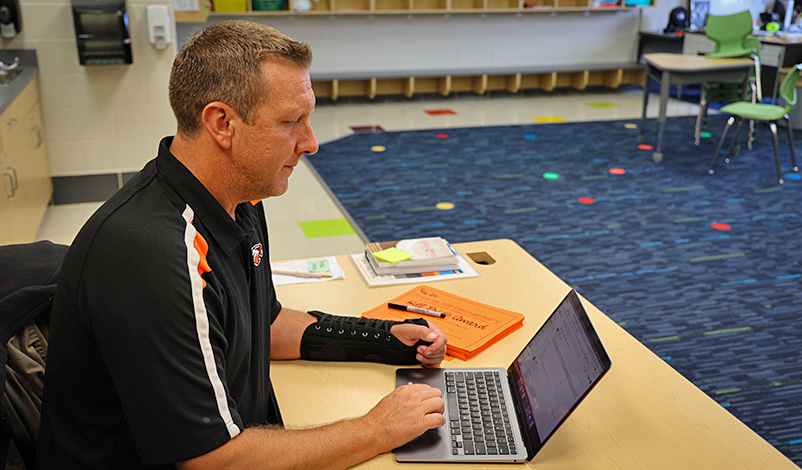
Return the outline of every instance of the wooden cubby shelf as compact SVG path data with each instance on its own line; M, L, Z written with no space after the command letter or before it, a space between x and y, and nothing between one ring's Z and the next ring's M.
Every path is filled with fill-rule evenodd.
M643 86L645 75L643 67L638 64L626 64L619 66L600 67L589 70L533 71L527 72L474 74L454 75L444 74L436 76L417 76L411 73L408 77L386 76L369 77L367 73L360 77L348 76L337 78L329 76L321 77L312 76L312 86L317 98L327 98L335 101L341 97L366 97L371 100L380 95L403 95L409 98L417 94L437 93L447 97L450 93L469 92L482 95L489 91L506 91L513 94L523 90L537 89L550 92L558 88L571 88L582 91L589 86L602 86L614 89L624 85L630 84Z
M255 9L251 0L247 0L243 7L236 12L222 5L210 14L216 16L257 15L261 16L282 15L360 15L383 14L424 14L477 13L524 13L580 12L589 11L599 12L610 11L635 10L647 7L651 7L654 3L647 5L627 5L627 0L612 0L616 3L605 3L595 0L311 0L311 9L306 11L295 11L294 0L286 0L282 10L263 10ZM645 0L634 0L641 3Z

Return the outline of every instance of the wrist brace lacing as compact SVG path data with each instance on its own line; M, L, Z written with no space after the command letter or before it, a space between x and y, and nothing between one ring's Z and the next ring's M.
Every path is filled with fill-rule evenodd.
M421 341L412 346L405 345L390 332L391 326L401 323L410 323L428 326L426 320L420 318L406 320L402 322L343 316L336 316L317 311L308 312L319 320L308 326L301 339L301 358L310 360L333 361L357 361L380 362L397 365L405 365L416 364L416 347L427 342Z

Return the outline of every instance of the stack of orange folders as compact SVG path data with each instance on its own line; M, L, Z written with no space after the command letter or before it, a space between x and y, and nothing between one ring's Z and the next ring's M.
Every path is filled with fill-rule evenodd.
M361 317L401 321L410 318L422 317L437 325L448 337L448 355L464 360L467 360L522 326L524 318L522 314L479 303L447 292L423 285L415 288L389 301L393 303L420 308L445 314L445 319L416 313L390 309L386 303L363 313Z

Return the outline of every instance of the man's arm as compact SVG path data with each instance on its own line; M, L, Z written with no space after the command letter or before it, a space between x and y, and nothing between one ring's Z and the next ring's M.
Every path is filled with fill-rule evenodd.
M307 327L317 321L315 317L307 313L287 308L283 308L271 326L271 358L276 360L297 359L301 357L300 345L303 334ZM395 324L390 331L397 339L408 346L412 346L421 340L431 343L428 347L422 345L418 347L416 358L424 367L437 367L445 357L446 349L446 336L436 325L427 321L428 327L412 324Z
M422 384L410 384L398 388L384 398L364 416L316 428L303 430L291 430L264 428L249 428L219 448L196 458L175 464L179 470L214 469L223 470L232 468L253 469L344 469L400 446L428 430L445 424L443 399L441 391Z

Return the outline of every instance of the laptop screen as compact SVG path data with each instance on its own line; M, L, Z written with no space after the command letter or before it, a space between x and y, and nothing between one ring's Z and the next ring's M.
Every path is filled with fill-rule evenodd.
M509 369L515 389L519 396L524 424L528 428L533 455L544 444L558 426L585 396L610 366L611 362L591 324L576 292L572 290L519 355Z

